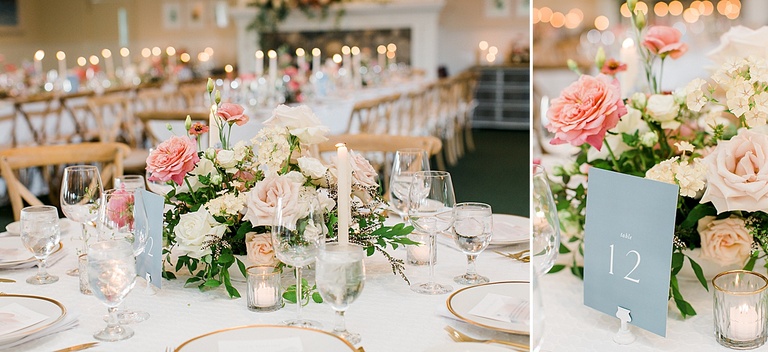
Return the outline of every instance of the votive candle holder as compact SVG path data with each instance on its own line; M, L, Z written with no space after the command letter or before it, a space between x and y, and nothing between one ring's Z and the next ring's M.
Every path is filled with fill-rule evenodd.
M420 244L418 245L410 245L406 246L407 253L406 258L408 264L418 266L429 264L429 241L430 239L428 234L417 232L413 232L407 236L411 240ZM437 255L437 247L433 252L433 263L436 263Z
M756 272L741 270L733 270L720 273L712 279L714 290L713 310L714 316L715 338L721 345L733 349L742 350L753 349L764 345L768 337L768 295L766 289L768 285L768 278Z
M278 310L285 305L282 299L281 280L281 269L271 266L251 266L246 269L247 277L247 305L250 310L261 312L268 312Z

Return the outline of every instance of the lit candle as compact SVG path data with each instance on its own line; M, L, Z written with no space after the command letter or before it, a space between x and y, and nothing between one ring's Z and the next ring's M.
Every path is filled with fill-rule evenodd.
M166 53L168 57L168 69L169 75L173 75L175 73L176 59L176 55L175 57L176 52L175 48L171 46L170 46L166 48Z
M408 238L421 244L417 245L411 245L407 246L407 259L410 264L421 265L425 264L429 262L429 258L430 252L428 243L429 239L429 235L427 235L420 233L413 233L408 236Z
M397 48L395 44L390 42L387 46L387 57L389 60L389 66L396 66L396 52Z
M377 46L378 60L378 65L382 68L386 67L386 53L387 51L386 46L382 45Z
M120 49L120 54L122 58L122 65L124 72L129 67L130 63L129 54L130 56L130 51L128 48L124 47Z
M730 322L729 336L726 337L734 340L747 341L755 339L762 332L763 323L759 318L756 307L745 304L741 304L741 305L730 308L729 316Z
M258 286L254 287L254 294L255 300L254 305L258 307L271 307L276 305L277 301L277 292L275 287L269 286L264 282L259 282Z
M314 48L312 51L313 58L312 59L312 77L316 77L317 73L320 72L321 68L321 50L318 48Z
M111 51L108 49L103 49L101 53L105 60L105 69L107 74L109 78L113 78L114 76L114 69L113 60L111 55Z
M42 60L44 58L45 54L43 50L39 50L35 52L34 57L34 66L36 74L43 75Z
M352 82L351 71L351 56L350 58L351 51L350 47L345 45L341 48L342 54L342 68L344 69L345 75L345 81L350 82Z
M256 62L255 70L255 74L259 77L263 74L264 64L264 53L262 50L258 50L255 54Z
M306 71L306 65L305 50L302 48L297 48L296 51L297 59L298 73L299 77L303 77L305 75Z
M620 50L620 62L621 62L627 65L626 71L619 73L619 75L621 86L622 97L628 97L634 89L635 82L637 77L639 68L638 61L638 55L633 38L627 38L622 42L622 46Z
M66 79L67 74L66 71L67 70L66 65L66 56L64 52L63 51L59 51L55 54L58 60L58 70L59 78L62 80Z
M486 54L487 49L488 51L489 43L484 40L479 42L478 48L479 50L477 54L476 60L476 64L480 65L485 58Z
M355 87L359 88L362 87L362 78L360 68L361 70L361 59L360 50L357 46L351 47L352 61L352 79L353 77Z
M219 132L219 126L217 121L216 113L217 107L215 102L211 102L212 106L211 104L209 119L209 148L217 148L221 142Z
M351 184L351 170L347 146L343 143L336 144L337 150L337 162L338 212L338 242L341 244L349 244L349 226L351 210L350 206Z
M269 88L274 89L276 83L277 75L277 55L275 50L268 50L269 64Z

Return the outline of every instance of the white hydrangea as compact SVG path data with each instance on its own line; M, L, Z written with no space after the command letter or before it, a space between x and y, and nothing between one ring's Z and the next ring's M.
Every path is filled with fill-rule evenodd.
M663 161L655 165L650 169L646 173L645 178L672 184L676 184L675 179L674 168L677 163L678 157L673 157L673 158Z
M206 209L211 215L218 216L234 216L242 212L245 207L245 194L235 195L232 193L226 193L221 196L213 199L204 205Z
M690 82L685 88L686 99L686 103L689 109L698 113L708 101L703 92L702 87L707 82L702 79L698 78Z
M680 195L687 197L698 197L704 189L706 182L706 166L702 163L700 158L695 159L692 164L685 160L680 160L679 157L674 157L657 164L646 172L645 178L672 184L677 184L680 188Z
M288 134L286 129L279 127L269 127L261 130L252 141L253 145L256 150L256 157L260 162L265 173L276 173L289 156L290 152L290 146L287 139Z

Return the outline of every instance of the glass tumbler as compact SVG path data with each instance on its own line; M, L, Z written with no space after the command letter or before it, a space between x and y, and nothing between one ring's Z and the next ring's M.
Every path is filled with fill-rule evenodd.
M270 266L251 266L246 269L247 277L247 305L249 310L261 312L268 312L278 310L284 306L281 289L281 269Z
M768 334L768 298L766 290L768 286L768 278L758 273L744 270L733 270L720 273L712 279L714 289L713 311L714 315L715 335L716 341L727 348L743 350L756 348L765 344Z

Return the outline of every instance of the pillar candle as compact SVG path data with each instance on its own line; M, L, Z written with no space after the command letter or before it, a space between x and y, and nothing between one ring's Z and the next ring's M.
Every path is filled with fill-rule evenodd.
M352 75L355 87L359 88L362 87L361 62L361 56L360 49L356 46L351 49L352 57Z
M276 83L277 75L277 56L276 51L272 50L268 50L269 62L269 82L268 82L270 89L274 89Z
M342 46L342 67L345 73L345 81L352 83L352 69L351 65L352 65L350 56L351 50L349 46Z
M58 60L58 71L59 79L63 80L66 79L67 74L66 61L66 56L64 52L60 51L56 53L56 56Z
M121 48L120 52L122 59L122 65L124 72L130 65L130 57L129 59L130 52L128 48L125 47Z
M267 286L267 283L261 282L254 289L255 305L258 307L269 307L274 306L277 302L276 297L277 295L275 287Z
M256 60L255 73L257 77L259 77L263 74L264 66L264 53L262 50L258 50L255 54Z
M299 77L304 77L306 73L306 62L305 53L304 49L300 48L299 48L297 49L296 50L297 59L298 73Z
M219 130L219 126L217 120L216 114L217 106L213 101L210 109L209 122L209 148L215 148L221 143Z
M338 190L337 194L338 198L338 242L341 244L349 244L349 226L351 210L350 206L351 186L351 169L349 159L348 151L344 143L340 143L336 145L337 149L337 184Z
M312 77L316 77L317 73L321 71L321 52L319 48L314 48L312 51L313 58L312 59Z
M379 45L377 48L378 58L377 62L378 64L381 68L385 68L386 66L386 54L387 50L385 45Z
M108 49L103 49L101 53L104 58L105 70L107 74L108 77L110 78L114 77L114 67L113 60L111 55L111 51Z
M43 74L42 59L44 58L45 54L43 50L38 50L34 55L34 65L35 73L42 76Z

